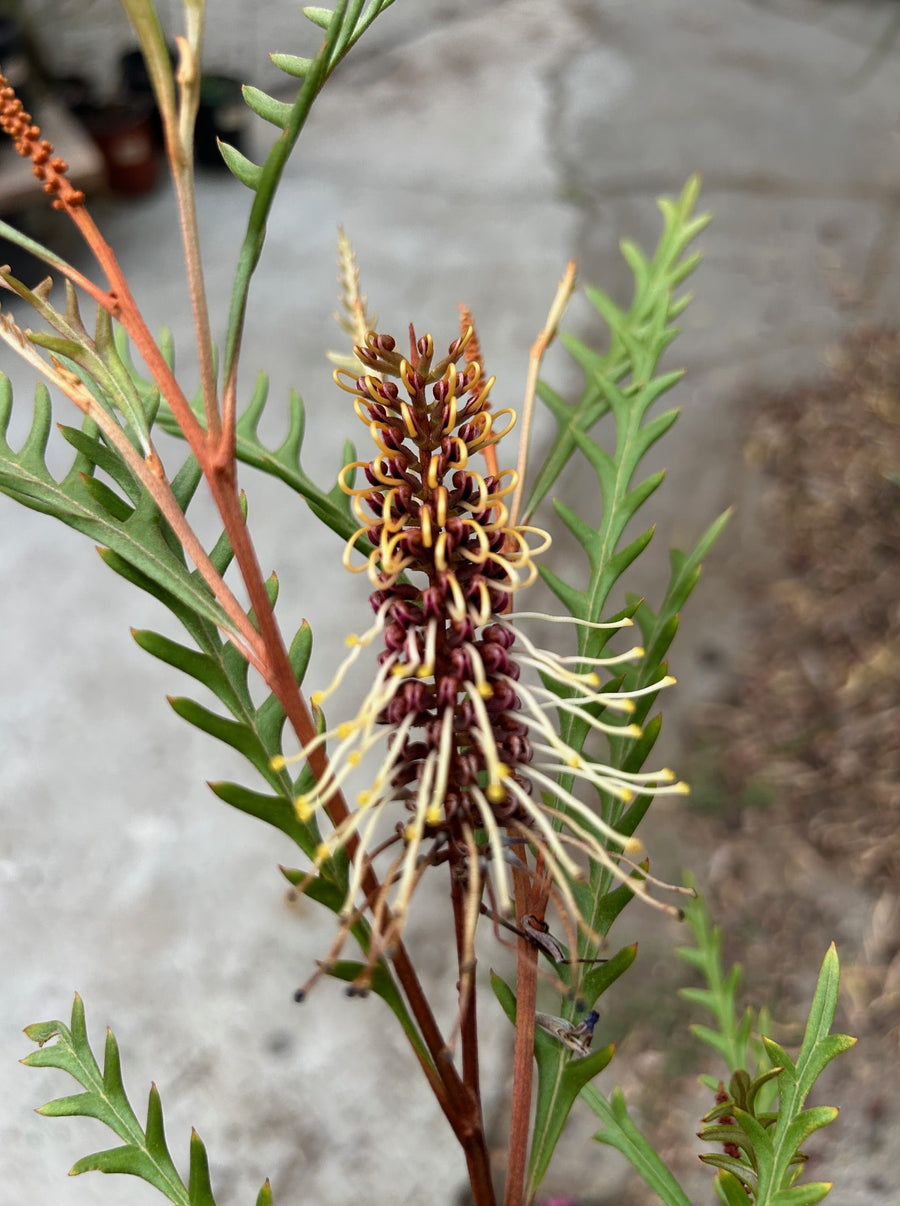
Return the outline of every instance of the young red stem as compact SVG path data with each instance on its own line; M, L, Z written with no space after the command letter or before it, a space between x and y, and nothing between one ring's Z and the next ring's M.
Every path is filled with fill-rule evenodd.
M71 216L105 274L110 285L110 292L97 299L110 315L119 321L131 339L170 408L193 452L199 457L205 434L179 384L163 357L142 316L115 255L85 208L81 207L71 211Z

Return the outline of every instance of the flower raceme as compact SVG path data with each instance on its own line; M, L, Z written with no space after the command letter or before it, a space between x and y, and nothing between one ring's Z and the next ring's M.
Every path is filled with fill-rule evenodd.
M368 909L374 925L369 967L398 937L414 891L428 867L446 861L466 894L464 947L471 953L476 922L486 892L493 912L512 912L513 872L542 876L574 947L576 927L588 932L571 885L584 877L584 861L601 864L648 899L650 877L625 856L641 847L636 840L620 834L559 781L581 780L624 802L638 793L686 792L670 770L634 775L595 762L562 741L551 718L556 710L575 715L595 731L638 737L637 726L600 721L596 707L626 715L634 709L632 697L670 684L670 677L637 692L602 691L598 670L643 655L639 647L609 658L560 657L539 647L521 628L530 619L578 624L585 622L511 610L513 598L536 578L535 558L549 546L550 537L540 529L511 523L506 501L518 481L512 470L480 473L472 462L494 446L515 422L514 411L488 409L492 384L475 358L464 357L474 334L470 326L436 362L432 337L412 338L409 360L399 354L393 337L369 332L354 354L367 371L355 378L340 368L334 375L377 446L373 460L347 465L339 478L361 526L345 546L344 563L349 571L369 574L375 620L367 632L347 639L350 651L329 686L311 696L317 709L335 691L363 650L380 639L379 669L355 716L318 735L296 757L305 758L317 747L333 741L328 768L313 789L295 800L299 818L306 822L325 811L366 755L381 750L374 775L348 814L319 846L311 876L343 847L352 855L341 935L317 976L332 963L351 925ZM387 861L375 898L358 907L377 854ZM394 806L401 814L392 835L371 851L377 829ZM525 685L522 669L537 673L542 683ZM532 850L538 865L529 871L523 853ZM632 623L623 620L590 627L615 629Z
M53 197L52 204L55 209L74 210L84 205L84 193L74 188L68 178L68 164L61 158L55 155L53 145L41 136L41 132L30 114L25 111L20 100L4 75L0 72L0 127L13 140L16 151L23 157L32 159L32 170L36 179L43 184L44 190Z

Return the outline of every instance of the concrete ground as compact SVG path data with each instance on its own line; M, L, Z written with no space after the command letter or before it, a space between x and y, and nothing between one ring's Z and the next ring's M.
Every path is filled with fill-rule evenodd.
M245 387L263 365L272 376L272 424L290 385L301 389L309 408L307 466L323 483L334 478L342 439L362 432L332 384L323 350L341 344L334 322L336 224L343 223L357 247L367 293L384 329L402 331L410 318L442 343L453 337L460 300L472 307L498 402L515 404L522 394L528 352L568 258L577 257L582 278L627 301L629 279L616 247L622 235L651 247L659 225L653 198L679 191L690 172L704 174L703 205L715 213L671 365L689 370L675 397L684 414L662 450L670 479L653 504L659 527L655 568L640 581L649 594L665 575L667 542L686 544L729 503L739 508L678 639L671 747L692 704L722 692L749 608L733 570L747 558L766 557L754 530L755 475L741 461L742 398L819 372L828 346L860 322L896 321L900 177L898 52L859 72L895 11L890 1L750 0L516 0L484 5L418 0L409 37L400 0L332 81L304 135L269 226L267 249L255 281L244 356ZM62 1076L19 1068L25 1023L66 1016L74 988L83 995L98 1044L108 1023L118 1035L135 1104L154 1078L162 1093L173 1151L184 1154L191 1124L208 1142L220 1206L250 1202L266 1174L284 1206L453 1202L461 1186L461 1159L378 1000L349 1002L327 981L300 1010L290 995L328 945L332 919L311 904L288 905L276 864L293 858L288 842L217 803L203 780L247 776L225 750L175 719L162 698L189 686L134 646L128 628L166 626L158 608L111 575L71 530L0 501L2 785L0 789L0 1205L89 1206L157 1201L144 1184L63 1176L74 1159L108 1142L95 1122L36 1120L29 1109L70 1087ZM317 641L309 682L325 682L345 634L362 623L365 590L336 565L337 542L284 490L248 474L251 513L264 566L278 569L286 629L308 615ZM95 206L154 328L168 322L190 377L190 337L170 194L164 188L144 199ZM221 331L249 194L228 177L204 176L198 188L214 320ZM547 1185L597 1204L615 1202L625 1173L616 1154L586 1142L553 1171ZM450 1018L454 975L432 935L446 908L435 886L411 926L411 944ZM501 1117L510 1032L486 995L484 1013L488 1111ZM577 380L557 349L544 374L561 389ZM25 413L30 377L2 352ZM584 303L573 304L569 327L598 338ZM577 497L589 483L573 471L563 492ZM500 960L486 944L481 969Z

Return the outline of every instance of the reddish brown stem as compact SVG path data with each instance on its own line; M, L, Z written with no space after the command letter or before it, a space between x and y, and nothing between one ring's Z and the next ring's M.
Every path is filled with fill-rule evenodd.
M253 608L261 646L254 664L281 704L301 744L307 745L316 734L315 724L299 688L267 594L265 583L240 507L234 452L235 379L232 373L226 385L225 425L219 426L218 413L211 415L209 381L204 380L209 431L200 424L146 325L115 256L85 209L82 196L77 204L66 207L111 285L108 294L91 285L87 291L124 327L170 407L212 491ZM488 1155L478 1099L457 1072L407 953L400 942L390 958L433 1063L433 1068L416 1052L431 1086L465 1153L476 1206L495 1206ZM337 794L327 808L332 822L338 826L350 813L345 801ZM321 778L329 765L323 747L318 747L309 757L316 778ZM477 1050L469 1042L468 1077L477 1083ZM366 894L376 893L380 885L370 866L365 875ZM347 845L352 858L354 843ZM202 363L205 348L199 348ZM474 1023L474 1008L469 1011Z
M87 210L83 207L71 212L71 216L109 281L110 292L97 300L125 329L161 391L192 450L198 457L205 444L205 433L193 413L188 401L170 368L166 363L142 316L112 249L106 242Z
M455 931L457 950L460 1034L462 1052L463 1080L478 1106L480 1122L480 1075L479 1068L477 1014L473 970L467 963L471 956L467 950L466 934L465 893L459 878L451 871L451 896L454 913Z
M429 1082L465 1153L471 1176L477 1177L479 1206L494 1206L488 1154L477 1099L458 1074L450 1059L448 1050L405 948L398 942L392 963L430 1055L439 1081L429 1074ZM229 480L234 462L210 474L210 484L254 608L261 637L268 653L267 682L278 698L300 742L306 745L316 733L315 725L295 681L289 659L270 605L254 549L241 514L235 484ZM350 814L342 795L337 794L330 803L328 811L333 824L338 825ZM319 746L309 757L317 779L327 770L327 756ZM364 877L364 890L374 898L379 885L370 867ZM353 856L353 847L348 842L348 853Z
M522 932L517 940L517 975L516 1036L515 1041L509 1148L504 1206L525 1206L525 1187L527 1170L533 1077L538 948ZM517 918L521 927L522 917L530 913L542 920L548 897L538 881L532 883L527 873L514 871L514 882Z

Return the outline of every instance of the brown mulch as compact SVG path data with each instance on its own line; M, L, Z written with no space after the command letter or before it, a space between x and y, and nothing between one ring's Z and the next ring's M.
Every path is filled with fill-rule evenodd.
M778 580L760 584L764 600L760 621L741 664L733 705L716 711L715 741L722 784L730 797L770 800L822 855L839 861L854 880L874 888L900 883L900 332L878 331L857 334L833 352L831 379L758 402L747 445L747 457L763 468L767 483L761 511L769 537L781 550L784 570Z
M743 966L742 1002L772 1007L777 1039L796 1046L819 963L831 938L837 938L842 965L841 1001L835 1027L860 1036L860 1045L826 1072L823 1101L841 1102L841 1122L809 1147L836 1184L836 1203L888 1202L884 1188L895 1183L900 1094L885 1069L896 1066L900 1043L900 331L859 332L830 353L830 374L819 382L749 400L746 456L762 476L759 511L766 565L745 565L740 586L754 602L754 620L727 701L718 703L697 723L695 752L687 767L697 809L691 820L691 852L713 919L724 927L726 967L737 959ZM712 1201L709 1181L684 1143L711 1102L696 1094L695 1072L670 1080L688 1022L710 1020L685 1004L681 1016L662 1025L658 1006L638 1030L647 1068L642 1084L632 1085L632 1100L640 1101L659 1149L697 1202ZM642 1206L658 1199L633 1177L619 1203ZM663 962L659 1000L691 977ZM688 1040L681 1069L711 1063L708 1050Z

